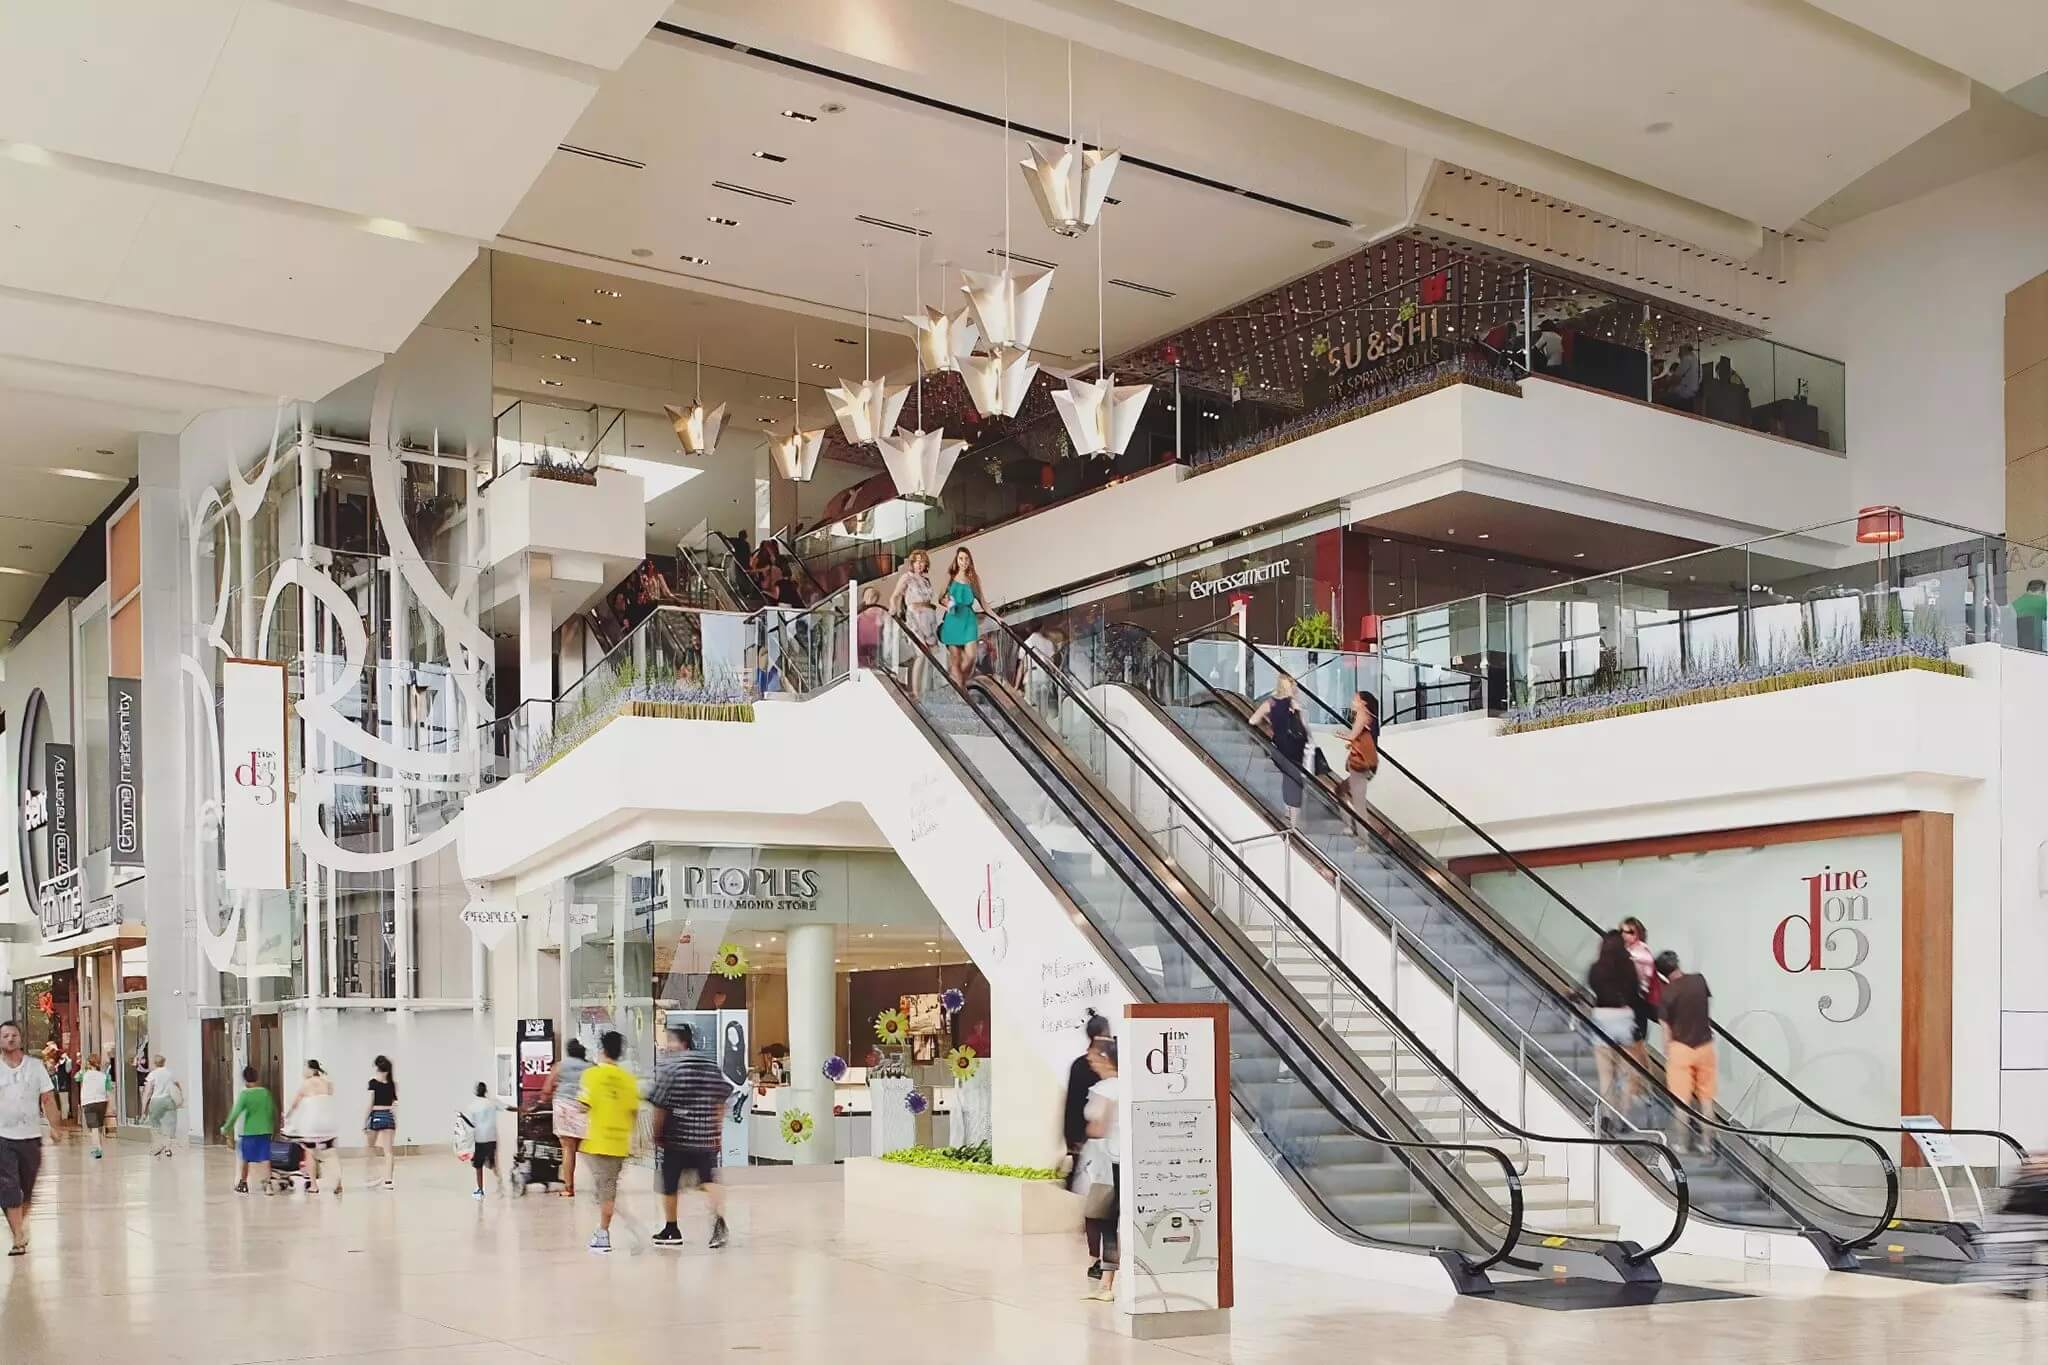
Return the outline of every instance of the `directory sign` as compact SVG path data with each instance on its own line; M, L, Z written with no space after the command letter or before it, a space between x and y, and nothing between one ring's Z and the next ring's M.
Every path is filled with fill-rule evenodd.
M1119 1074L1123 1112L1119 1115L1123 1199L1120 1217L1124 1272L1117 1281L1119 1308L1134 1315L1133 1332L1147 1337L1178 1334L1162 1314L1213 1314L1233 1305L1227 1005L1131 1004L1119 1032ZM1190 1319L1186 1331L1215 1331Z

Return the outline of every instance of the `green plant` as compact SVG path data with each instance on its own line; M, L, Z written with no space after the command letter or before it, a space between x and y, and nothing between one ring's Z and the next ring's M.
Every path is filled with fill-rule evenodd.
M1289 647L1312 649L1338 649L1341 641L1327 612L1318 611L1302 615L1287 629L1286 642Z
M1792 689L1904 671L1923 671L1945 676L1968 677L1967 669L1953 662L1908 655L1895 656L1833 667L1800 670L1723 686L1715 686L1526 721L1512 721L1502 727L1501 734L1519 734L1742 697L1754 697Z
M979 1144L974 1148L937 1149L907 1148L884 1154L880 1159L887 1162L926 1169L942 1170L1034 1181L1054 1181L1060 1178L1059 1173L1051 1169L996 1164L986 1160L963 1160L949 1154L954 1151L969 1150L987 1151L986 1144Z

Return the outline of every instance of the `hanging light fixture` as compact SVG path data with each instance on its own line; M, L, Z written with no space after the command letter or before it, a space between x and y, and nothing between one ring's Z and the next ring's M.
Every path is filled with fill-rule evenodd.
M909 392L907 386L890 386L886 380L871 378L871 332L869 272L864 261L863 278L864 304L863 347L864 351L864 378L858 386L842 382L824 391L847 442L857 446L875 443L894 426ZM864 242L864 249L872 245Z
M725 417L726 405L722 404L707 412L701 400L701 342L696 355L697 371L696 395L692 405L686 409L664 404L664 410L686 455L697 458L706 457L714 453Z
M1085 148L1074 130L1072 44L1068 42L1068 106L1070 138L1056 157L1047 157L1036 145L1027 143L1029 158L1019 164L1048 227L1057 234L1071 238L1085 234L1097 221L1106 200L1109 185L1120 162L1120 151L1101 147Z
M1055 389L1051 397L1078 456L1121 456L1126 451L1153 386L1149 384L1119 386L1107 368L1104 280L1106 275L1105 248L1106 232L1098 232L1098 337L1096 379L1090 381L1068 375L1064 391Z
M793 423L790 433L771 440L771 452L776 464L786 479L799 483L811 481L820 455L824 429L803 430L801 424L801 372L800 349L793 341Z
M877 442L883 460L900 497L936 503L946 481L967 443L963 440L945 438L943 429L928 431L923 426L923 401L926 355L922 330L918 352L917 396L918 404L917 429L907 432L899 431ZM922 239L915 239L914 277L916 282L918 309L942 320L945 315L924 308L921 293ZM960 355L948 353L941 357L949 363L944 368L958 370Z
M984 417L1015 416L1039 368L1028 351L1052 281L1052 268L1021 280L1016 276L1011 248L1011 180L1006 172L1003 179L1004 241L1001 272L962 271L963 290L978 325L984 351L961 359L960 370L973 404ZM1006 26L1004 50L1004 164L1009 164L1009 94Z

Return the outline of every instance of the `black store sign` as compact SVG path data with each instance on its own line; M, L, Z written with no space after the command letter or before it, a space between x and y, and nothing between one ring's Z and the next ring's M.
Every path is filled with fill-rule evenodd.
M142 748L140 720L140 683L134 678L110 677L108 698L113 838L110 851L111 866L143 867L141 816Z
M76 825L73 747L68 744L49 743L45 745L46 796L48 804L48 870L50 879L60 877L77 869L76 844Z

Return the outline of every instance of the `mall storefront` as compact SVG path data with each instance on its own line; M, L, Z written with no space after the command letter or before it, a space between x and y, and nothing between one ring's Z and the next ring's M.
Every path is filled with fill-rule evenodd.
M542 899L561 936L537 974L539 1014L554 1016L556 1039L579 1038L594 1056L602 1032L624 1034L626 1067L650 1077L664 1030L684 1023L732 1081L751 1090L728 1128L727 1163L820 1164L912 1146L950 1146L990 1139L991 999L988 984L896 856L888 851L650 843L629 851L520 899L529 919Z

